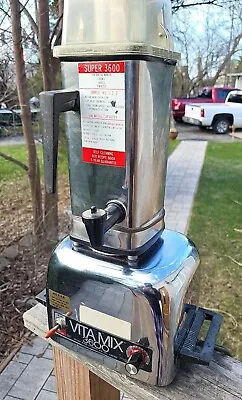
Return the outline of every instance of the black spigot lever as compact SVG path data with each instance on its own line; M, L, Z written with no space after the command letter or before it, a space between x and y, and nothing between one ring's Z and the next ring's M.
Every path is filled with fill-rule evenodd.
M97 209L97 207L93 205L90 209L83 212L82 217L83 222L85 225L88 236L92 247L94 248L98 248L103 245L105 230L105 225L107 218L107 214L105 210L101 209Z
M120 202L114 200L108 203L105 209L99 209L95 206L93 206L88 210L84 211L82 215L82 220L85 225L86 229L90 242L91 246L96 249L102 247L104 243L104 235L111 227L117 223L122 222L126 214L126 210L124 205Z

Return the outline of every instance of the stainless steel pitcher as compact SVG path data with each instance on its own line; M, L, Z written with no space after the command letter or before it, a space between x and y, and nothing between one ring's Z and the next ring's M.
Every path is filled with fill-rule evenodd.
M44 143L45 165L47 188L49 192L55 191L58 126L58 113L66 110L66 131L68 147L73 227L71 236L74 240L113 252L133 254L142 253L153 244L164 227L164 194L166 171L172 77L178 54L173 52L170 23L170 9L168 1L116 1L72 0L65 2L62 44L54 49L54 54L60 58L61 62L64 90L45 93L41 94L41 106L44 124ZM104 217L109 221L106 227L98 214L89 212L89 220L84 212L93 206L104 211ZM90 230L90 214L95 220L95 235Z

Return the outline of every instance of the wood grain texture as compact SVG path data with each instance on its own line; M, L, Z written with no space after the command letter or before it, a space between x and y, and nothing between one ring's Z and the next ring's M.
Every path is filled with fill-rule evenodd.
M73 359L85 366L92 372L131 398L137 400L234 400L242 399L242 364L238 361L229 357L216 354L213 362L207 367L196 365L187 365L182 367L176 379L170 386L161 388L148 386L130 378L124 375L119 374L93 361L71 351L50 340L50 344L56 349L60 349ZM24 322L26 327L37 335L43 338L47 328L47 318L46 309L43 305L39 304L24 313Z
M105 382L99 377L90 371L78 361L64 352L63 350L54 347L53 349L55 374L57 381L57 386L58 400L120 400L120 392L114 387Z

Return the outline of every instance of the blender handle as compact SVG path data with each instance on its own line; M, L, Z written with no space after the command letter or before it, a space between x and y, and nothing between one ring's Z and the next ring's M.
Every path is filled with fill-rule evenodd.
M61 112L74 111L80 111L80 105L79 92L77 91L53 90L53 91L40 92L40 102L43 137L44 163L45 182L46 192L52 194L56 193L57 167L58 144L59 136L59 116Z

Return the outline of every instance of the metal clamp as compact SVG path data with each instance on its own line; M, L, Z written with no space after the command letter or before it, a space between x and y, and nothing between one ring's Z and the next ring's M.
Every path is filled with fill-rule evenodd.
M147 221L138 227L136 228L120 227L116 230L123 232L132 233L136 233L144 231L152 227L162 220L164 220L163 219L165 215L165 211L163 207L159 212L154 215L152 219Z

